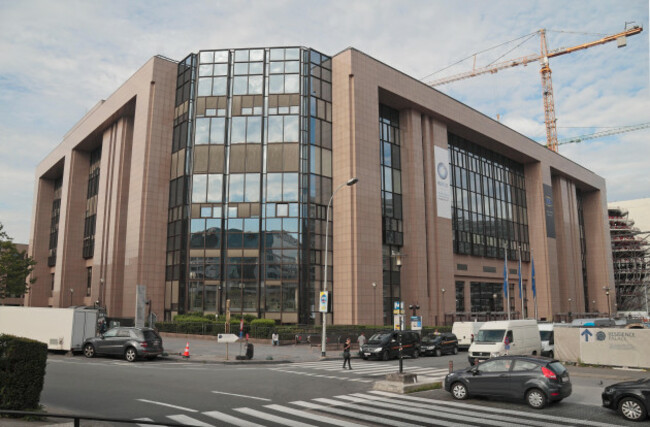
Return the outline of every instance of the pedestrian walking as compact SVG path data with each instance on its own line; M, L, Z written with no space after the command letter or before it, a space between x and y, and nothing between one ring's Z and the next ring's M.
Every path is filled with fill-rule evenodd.
M359 346L359 350L366 342L366 338L364 333L362 331L361 334L358 336L357 341Z
M350 358L351 358L350 352L351 348L351 339L348 337L345 342L343 352L343 358L344 360L343 365L343 369L345 369L346 363L347 363L349 371L350 370L351 370Z
M272 335L272 345L275 346L279 346L279 335L275 330Z

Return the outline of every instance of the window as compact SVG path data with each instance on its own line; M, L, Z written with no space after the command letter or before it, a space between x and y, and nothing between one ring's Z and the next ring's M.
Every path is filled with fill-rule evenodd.
M87 280L86 295L87 297L91 296L92 273L92 267L88 267L86 268L87 272Z
M513 371L529 371L535 369L539 367L539 365L535 363L523 360L515 360L514 363Z
M496 372L500 372L509 371L512 363L512 360L503 359L501 360L489 360L482 363L478 365L479 372L489 373Z

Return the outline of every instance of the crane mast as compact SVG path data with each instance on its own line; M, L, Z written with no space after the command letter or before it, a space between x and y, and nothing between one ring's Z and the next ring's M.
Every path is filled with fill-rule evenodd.
M541 49L541 55L530 55L515 59L501 62L451 76L431 81L426 83L432 87L488 73L495 73L500 70L521 65L526 66L529 62L539 61L541 66L540 73L541 74L547 142L546 147L557 153L558 143L555 110L549 58L559 56L617 40L619 47L624 47L626 43L626 37L641 33L644 29L639 26L633 26L625 31L590 42L567 48L560 48L549 51L547 45L545 29L539 29Z

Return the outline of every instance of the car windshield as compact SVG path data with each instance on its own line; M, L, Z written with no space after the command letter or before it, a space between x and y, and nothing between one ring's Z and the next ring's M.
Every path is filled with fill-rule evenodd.
M552 334L552 331L540 331L540 337L542 341L549 341Z
M480 330L474 342L481 343L491 343L502 342L506 330Z
M425 343L434 343L438 342L443 338L440 336L426 336L422 338L422 342Z
M550 367L552 371L556 373L558 375L562 375L566 372L566 368L559 362L550 362L548 366Z
M387 333L378 333L373 335L372 335L368 341L369 344L377 344L383 342L389 338L391 334Z

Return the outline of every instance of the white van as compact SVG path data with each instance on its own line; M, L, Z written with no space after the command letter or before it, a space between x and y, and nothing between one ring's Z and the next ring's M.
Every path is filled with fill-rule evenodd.
M552 323L539 323L538 326L542 346L542 350L541 355L546 356L552 358L554 357L554 329L555 325Z
M485 322L479 331L469 349L468 354L468 361L472 365L477 361L486 360L490 358L508 354L511 355L541 355L542 348L539 329L536 320L505 320L503 321L497 321Z
M468 350L476 335L477 335L480 328L485 322L468 321L458 322L454 322L452 328L452 333L457 337L458 343L458 348L461 350Z

